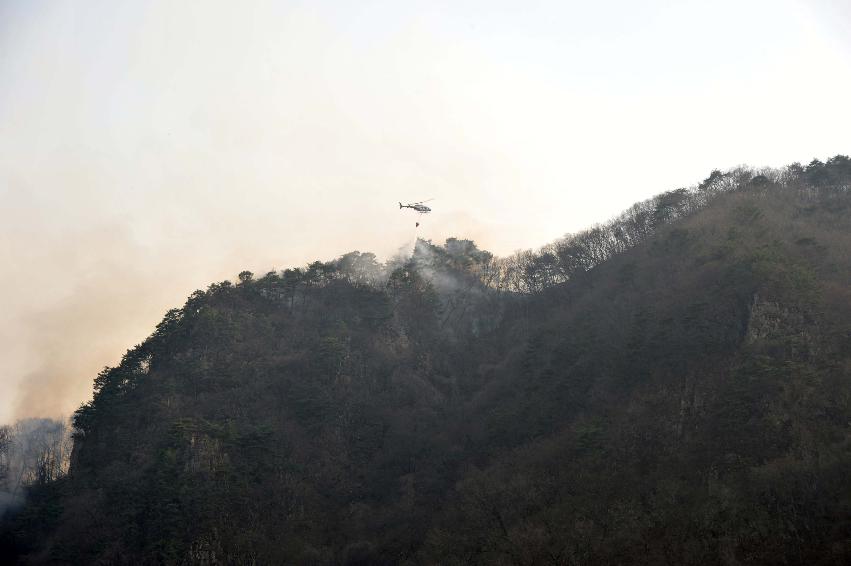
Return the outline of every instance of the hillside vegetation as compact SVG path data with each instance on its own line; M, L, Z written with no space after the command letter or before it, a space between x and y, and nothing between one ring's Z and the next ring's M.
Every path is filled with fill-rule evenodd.
M781 170L715 172L697 187L672 191L635 205L618 218L536 250L498 259L466 240L418 241L411 257L380 264L372 254L359 252L261 277L248 273L192 294L182 308L169 311L151 336L94 379L95 398L76 412L70 474L31 485L28 503L0 527L0 552L27 564L554 564L848 564L851 553L851 160L839 157Z

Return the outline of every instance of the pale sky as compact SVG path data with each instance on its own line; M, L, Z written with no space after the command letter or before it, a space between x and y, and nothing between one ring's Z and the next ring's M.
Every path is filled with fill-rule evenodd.
M655 193L700 182L711 170L744 164L777 166L851 152L851 10L848 2L779 0L553 2L447 1L332 2L0 0L0 383L0 423L19 417L67 415L89 397L94 374L150 333L167 308L181 305L188 293L247 268L259 273L361 249L387 257L413 243L415 215L396 203L435 198L418 234L439 242L448 236L469 237L498 254L539 245L602 220Z

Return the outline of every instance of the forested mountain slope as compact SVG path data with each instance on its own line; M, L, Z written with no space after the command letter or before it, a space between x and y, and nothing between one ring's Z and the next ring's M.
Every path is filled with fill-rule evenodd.
M150 338L96 378L94 399L75 414L75 443L69 476L31 488L28 505L2 525L2 551L28 564L846 564L851 558L851 161L841 156L777 171L714 172L700 187L669 192L635 206L615 220L533 251L498 260L469 241L418 242L411 258L380 264L367 252L260 277L244 272L237 283L216 283L167 314Z

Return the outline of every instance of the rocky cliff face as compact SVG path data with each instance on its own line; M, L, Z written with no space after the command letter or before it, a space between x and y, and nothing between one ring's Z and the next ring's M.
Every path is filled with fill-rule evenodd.
M746 342L750 344L762 340L769 340L781 338L793 334L798 334L809 346L814 346L817 342L812 333L815 328L815 323L810 316L799 308L786 306L779 302L770 300L755 293L749 314L747 327Z

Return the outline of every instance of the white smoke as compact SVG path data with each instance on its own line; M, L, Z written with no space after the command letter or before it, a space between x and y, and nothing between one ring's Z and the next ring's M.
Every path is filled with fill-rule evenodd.
M21 420L11 426L0 427L0 517L23 502L27 487L43 484L59 479L67 474L72 444L70 434L70 428L65 420L36 418Z

